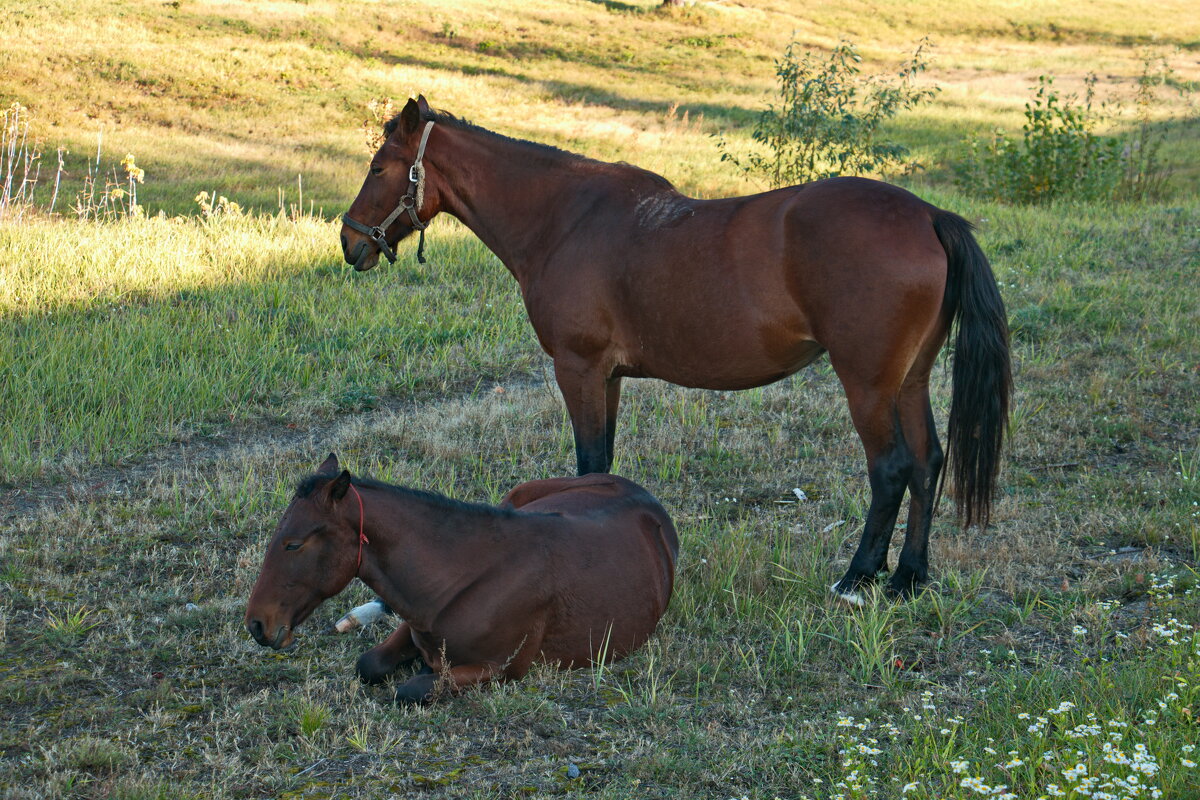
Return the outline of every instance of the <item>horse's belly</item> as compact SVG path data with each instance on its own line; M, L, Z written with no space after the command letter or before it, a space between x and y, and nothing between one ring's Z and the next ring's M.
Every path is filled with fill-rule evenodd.
M653 377L686 387L716 390L743 390L772 383L793 374L819 357L825 350L820 344L812 340L763 342L753 346L729 347L725 341L711 347L698 342L693 348L684 348L675 354L645 353L640 360L640 369L626 373L632 377Z
M607 663L624 657L642 646L655 631L661 614L655 613L631 614L627 610L608 615L599 615L586 619L572 619L569 625L550 633L544 641L540 659L548 663L556 663L564 667L579 668L595 663Z

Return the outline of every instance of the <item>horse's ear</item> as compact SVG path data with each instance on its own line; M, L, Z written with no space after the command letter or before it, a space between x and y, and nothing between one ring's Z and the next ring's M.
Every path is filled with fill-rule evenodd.
M343 470L328 486L327 490L329 499L334 502L340 501L346 494L351 484L351 473L347 470Z
M341 469L336 454L331 452L325 460L320 465L317 469L317 474L336 473Z
M406 136L412 133L419 127L421 118L421 111L418 101L410 98L400 113L400 127L402 134Z
M425 97L421 93L416 100L417 104L420 120L427 120L432 115L432 111Z

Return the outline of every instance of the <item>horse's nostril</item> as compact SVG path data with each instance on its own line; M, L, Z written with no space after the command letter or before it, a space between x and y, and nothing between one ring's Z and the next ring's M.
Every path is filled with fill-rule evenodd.
M247 628L251 636L256 642L263 643L265 638L261 621L257 619L252 619L247 624Z
M343 253L346 253L348 249L348 239L344 233L340 236Z

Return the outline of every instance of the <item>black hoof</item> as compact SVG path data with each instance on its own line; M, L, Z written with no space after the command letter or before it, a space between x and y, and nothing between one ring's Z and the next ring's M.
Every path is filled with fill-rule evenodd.
M387 678L406 665L412 663L413 659L396 663L390 663L382 659L373 649L365 652L359 657L356 663L356 671L361 682L369 685L373 685L385 682ZM424 667L424 662L418 657L416 660Z
M914 571L899 567L888 583L885 591L890 598L898 600L906 600L911 598L919 592L927 581L927 577L920 575Z
M427 668L399 687L396 692L395 701L398 705L426 705L433 701L433 695L437 680L437 675Z

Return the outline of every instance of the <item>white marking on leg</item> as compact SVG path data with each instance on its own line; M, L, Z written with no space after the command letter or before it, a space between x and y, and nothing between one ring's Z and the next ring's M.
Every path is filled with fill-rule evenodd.
M335 624L335 630L339 633L347 633L361 627L368 626L384 616L384 605L380 600L376 599L353 609Z
M847 603L858 607L862 607L866 605L866 601L860 593L856 592L843 592L838 589L838 581L830 586L830 593L836 598Z

